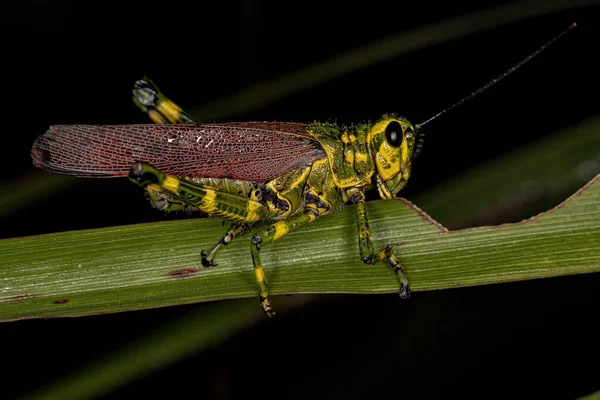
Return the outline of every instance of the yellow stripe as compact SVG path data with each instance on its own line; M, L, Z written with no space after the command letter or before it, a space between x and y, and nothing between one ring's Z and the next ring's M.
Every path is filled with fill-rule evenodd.
M163 117L161 114L154 110L151 110L148 114L150 118L154 123L159 124L164 124L167 122Z
M262 267L258 267L260 268L255 268L254 271L255 272L256 280L259 284L263 283L265 280L265 276Z
M161 113L172 123L177 122L179 118L181 109L174 103L169 100L161 101L156 108Z
M247 212L246 221L251 222L255 222L259 220L260 220L260 215L258 211L260 211L264 207L261 203L254 201L248 201L247 204Z
M250 201L252 200L248 201L246 206L248 211L251 212L255 212L262 208L263 206L262 204L256 201Z
M276 240L286 235L289 231L288 224L284 221L283 221L275 223L272 227L275 229L275 233L272 240Z
M176 178L168 175L166 175L162 185L165 189L175 193L178 191L179 187L179 179Z
M247 222L256 222L260 220L260 215L254 212L249 212L247 216L245 217L244 221Z
M216 201L217 195L216 191L207 189L206 191L206 195L202 198L203 206L200 207L202 210L208 213L212 213L217 207L217 203Z
M151 184L150 184L145 188L149 191L151 191L157 193L162 193L162 188L157 184L153 183Z

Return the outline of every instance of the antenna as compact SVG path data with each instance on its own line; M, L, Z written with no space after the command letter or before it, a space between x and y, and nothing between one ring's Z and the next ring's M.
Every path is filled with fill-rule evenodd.
M577 24L573 22L570 26L534 52L504 72L494 78L478 89L472 92L468 95L457 102L443 109L439 112L422 123L416 125L416 128L419 129L426 124L453 109L459 106L488 89L521 67L539 54L549 46L559 39L568 32L577 26Z

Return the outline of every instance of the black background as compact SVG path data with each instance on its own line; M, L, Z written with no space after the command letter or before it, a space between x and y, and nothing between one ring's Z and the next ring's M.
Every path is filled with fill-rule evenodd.
M597 390L597 378L588 364L598 364L597 328L598 276L593 275L416 294L410 302L400 302L396 296L323 296L321 301L255 327L216 347L132 384L108 397L162 394L237 398L262 391L285 398L395 396L418 398L456 396L573 398ZM142 75L150 76L171 99L189 109L370 42L380 38L479 10L478 3L411 2L392 5L373 2L354 7L349 4L241 2L217 4L182 2L151 4L144 2L33 2L29 33L9 44L16 54L4 77L8 89L2 165L7 180L15 180L32 170L29 154L32 141L54 123L110 124L148 122L130 101L131 84ZM530 19L415 51L287 97L243 115L232 115L228 120L336 121L347 124L375 119L385 112L397 112L418 123L496 76L576 20L579 27L515 75L427 127L427 142L403 197L409 198L479 163L543 137L598 113L597 8L586 7ZM118 349L150 330L204 304L73 319L23 321L0 325L0 341L10 350L8 364L15 375L27 375L31 384L14 389L20 393L53 381L111 349ZM35 201L0 221L2 238L176 218L151 209L137 187L124 180L87 180L41 202Z

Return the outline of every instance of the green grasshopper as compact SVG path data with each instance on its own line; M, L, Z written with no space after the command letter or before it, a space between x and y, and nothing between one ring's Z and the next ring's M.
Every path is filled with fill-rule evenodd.
M345 127L330 123L251 122L200 124L168 98L149 80L137 81L134 88L134 101L157 125L54 125L33 144L32 156L35 166L52 172L83 177L114 177L127 176L146 190L154 207L165 211L196 210L233 222L232 226L221 239L208 253L201 251L201 262L204 267L212 267L218 250L249 231L253 225L263 223L250 238L250 249L258 290L260 305L267 316L274 316L260 254L261 249L291 232L349 204L355 206L360 258L366 264L387 263L398 277L400 298L407 299L411 294L406 276L391 246L374 249L369 228L364 192L375 187L382 199L392 199L406 185L411 173L413 159L420 149L423 125L478 94L514 71L572 28L573 25L525 59L484 86L421 124L414 125L406 119L392 114L384 115L379 121Z

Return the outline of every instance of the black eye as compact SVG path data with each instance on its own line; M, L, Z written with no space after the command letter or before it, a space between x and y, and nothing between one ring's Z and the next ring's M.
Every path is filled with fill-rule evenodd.
M385 133L386 137L386 141L393 147L398 147L402 144L403 138L402 129L400 124L396 121L392 121L387 125Z

